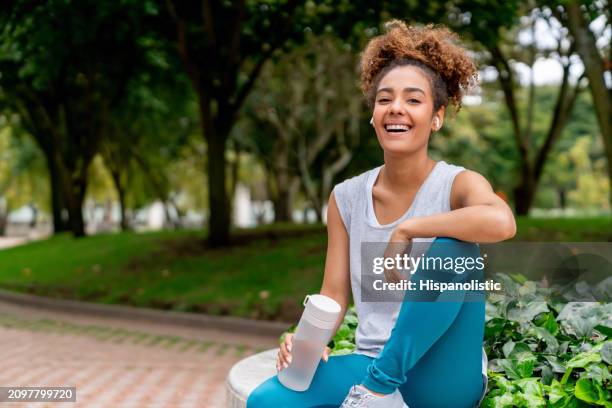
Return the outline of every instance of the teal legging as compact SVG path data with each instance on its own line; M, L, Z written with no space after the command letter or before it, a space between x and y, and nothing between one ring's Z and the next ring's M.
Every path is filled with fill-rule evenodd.
M398 388L409 408L472 408L477 406L483 395L486 384L482 375L482 346L485 316L485 298L483 292L449 291L440 293L407 291L396 322L388 340L380 354L375 358L356 353L330 357L328 362L320 361L309 390L298 392L286 388L278 380L276 375L263 382L249 396L246 408L313 407L339 407L353 385L361 383L371 390L387 394ZM427 253L428 257L438 256L444 258L477 257L481 255L477 245L448 238L436 238ZM410 281L434 279L440 282L468 282L472 279L483 280L484 271L460 274L418 270Z

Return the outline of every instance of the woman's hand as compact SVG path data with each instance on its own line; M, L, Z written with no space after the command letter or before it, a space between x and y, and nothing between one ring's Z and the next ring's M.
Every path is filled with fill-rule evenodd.
M386 258L394 258L398 255L403 256L404 253L410 252L410 248L412 240L409 230L409 220L406 220L397 227L392 233L383 256ZM399 283L403 279L399 272L398 272L395 267L390 269L385 269L384 273L387 282Z
M276 364L276 368L277 372L278 372L285 368L292 362L291 353L294 333L289 333L285 336L283 344L281 343L278 355ZM328 360L331 349L329 347L325 347L322 356L322 358L326 363Z

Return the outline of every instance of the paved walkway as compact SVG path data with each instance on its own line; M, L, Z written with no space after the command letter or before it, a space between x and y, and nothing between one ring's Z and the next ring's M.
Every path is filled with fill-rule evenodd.
M27 238L23 237L0 237L0 250L3 249L21 245L27 242Z
M42 310L0 302L0 386L76 386L77 403L0 403L2 407L102 407L106 408L139 407L225 407L225 378L232 365L246 356L279 345L276 337L239 334L212 329L201 329L130 321L126 319L108 318L96 316L72 315L68 313Z

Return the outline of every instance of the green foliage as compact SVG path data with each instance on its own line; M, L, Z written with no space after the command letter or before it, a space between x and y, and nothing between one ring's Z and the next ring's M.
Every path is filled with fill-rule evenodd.
M487 304L487 320L485 326L485 348L489 357L489 392L483 402L484 407L558 407L581 406L585 403L609 407L611 382L610 365L603 360L609 358L609 351L612 346L609 336L612 325L612 304L570 302L564 303L552 297L550 290L539 288L531 281L504 279L504 286L508 294L517 294L515 299L490 294Z
M48 179L44 159L31 138L16 124L8 124L5 117L0 117L0 216L3 204L8 210L18 208L29 203L37 203L40 208L48 211Z
M486 315L484 347L489 359L488 375L489 379L488 392L481 406L491 408L516 407L522 408L545 407L575 407L598 406L611 407L612 374L610 375L612 355L612 303L589 303L573 302L563 303L551 297L551 290L536 287L535 282L526 280L524 276L517 274L513 278L497 276L498 281L502 279L506 295L489 294L486 306ZM355 350L355 330L357 326L357 318L352 305L331 343L332 355L348 354Z

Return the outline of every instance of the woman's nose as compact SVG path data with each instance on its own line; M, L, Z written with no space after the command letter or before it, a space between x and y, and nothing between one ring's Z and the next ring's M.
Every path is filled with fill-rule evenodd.
M404 113L404 109L401 98L395 98L391 104L390 105L390 111L397 114L399 113L400 114Z

